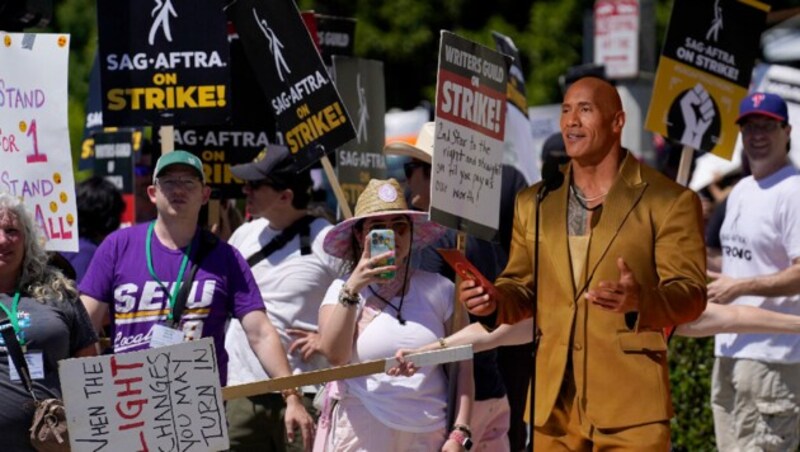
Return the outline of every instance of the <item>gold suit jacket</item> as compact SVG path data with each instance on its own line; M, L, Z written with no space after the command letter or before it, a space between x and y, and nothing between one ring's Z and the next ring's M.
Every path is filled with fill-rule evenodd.
M706 303L706 266L700 202L695 193L673 182L653 169L639 163L628 153L599 213L600 217L593 227L585 269L575 288L568 247L567 212L571 166L565 168L565 181L544 199L541 210L538 303L538 325L541 335L537 358L535 425L542 426L550 416L565 378L574 378L578 399L591 423L598 428L617 428L670 419L672 414L666 357L666 344L662 328L690 321L701 315ZM512 323L531 316L533 305L533 285L534 231L537 184L521 192L517 197L509 263L495 283L499 291L498 323ZM641 287L638 315L611 313L586 303L584 292L603 280L618 281L617 257L623 257Z

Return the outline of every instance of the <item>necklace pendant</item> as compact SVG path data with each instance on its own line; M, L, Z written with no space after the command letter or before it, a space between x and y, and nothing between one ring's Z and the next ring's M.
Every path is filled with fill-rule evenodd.
M397 318L399 322L402 326L404 326L406 325L406 321L398 312Z

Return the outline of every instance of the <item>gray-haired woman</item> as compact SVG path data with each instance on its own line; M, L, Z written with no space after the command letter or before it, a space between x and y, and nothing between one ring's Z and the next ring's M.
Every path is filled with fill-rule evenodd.
M0 193L0 307L3 319L7 316L18 340L24 347L32 362L41 362L41 367L31 368L34 391L39 399L59 397L61 394L57 363L60 359L95 355L97 338L83 305L78 300L78 295L73 283L52 267L47 265L48 257L43 247L37 227L19 199L7 193ZM4 341L0 337L0 400L3 406L0 410L0 436L3 450L34 451L28 437L34 411L33 399L18 379L11 380L12 369Z

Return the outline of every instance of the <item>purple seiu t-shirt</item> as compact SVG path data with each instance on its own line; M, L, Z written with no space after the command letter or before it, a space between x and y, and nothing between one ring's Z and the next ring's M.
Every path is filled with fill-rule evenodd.
M148 349L154 324L165 321L169 312L169 296L148 271L145 248L148 223L113 232L100 245L79 287L80 292L103 302L113 301L109 308L113 317L112 341L115 354ZM227 354L224 347L225 325L230 314L241 320L248 312L265 309L260 293L247 263L237 251L225 242L219 242L202 261L194 278L180 326L187 338L213 337L217 355L221 381L223 386L227 380ZM151 253L155 274L171 293L175 284L185 249L172 250L164 246L154 232ZM200 233L194 236L187 273L198 251Z

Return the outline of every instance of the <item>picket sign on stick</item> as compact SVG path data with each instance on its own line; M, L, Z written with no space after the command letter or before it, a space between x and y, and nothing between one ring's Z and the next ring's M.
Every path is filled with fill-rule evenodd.
M680 159L679 167L676 179L676 182L685 187L688 183L690 175L691 169L691 164L694 152L693 148L689 146L683 146Z
M282 390L310 385L315 385L331 381L364 376L384 372L395 366L398 362L392 357L308 372L295 375L222 388L223 399L227 400L258 395ZM473 355L472 345L467 345L408 355L406 359L412 362L418 367L430 366L471 359Z
M330 161L326 153L321 159L324 170L333 189L336 198L343 215L344 219L348 219L353 216L345 195L339 183L338 179Z
M468 318L465 308L460 301L460 287L462 279L456 271L455 280L455 286L453 306L453 314L449 320L446 329L447 335L451 335L457 331L467 326ZM447 365L448 386L448 401L447 408L448 425L454 424L457 415L456 410L458 398L458 381L459 367L457 363L453 362ZM456 248L463 256L466 252L466 233L458 230L456 238Z

